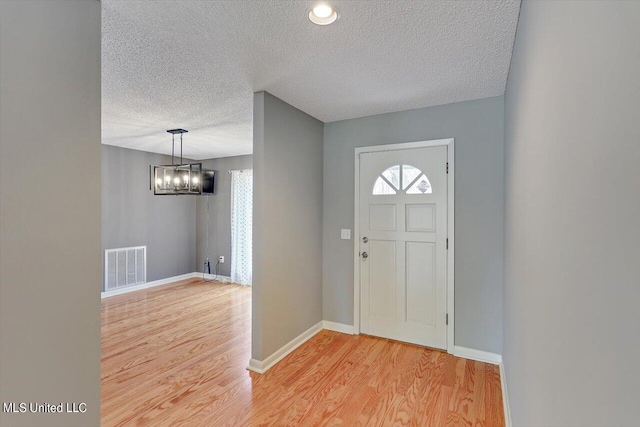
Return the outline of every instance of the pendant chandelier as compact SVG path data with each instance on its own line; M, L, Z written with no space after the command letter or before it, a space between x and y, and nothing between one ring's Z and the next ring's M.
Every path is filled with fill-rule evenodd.
M214 171L202 169L202 163L183 163L182 151L183 143L183 134L189 131L182 129L167 130L168 133L172 134L172 165L158 165L152 166L151 180L151 185L154 191L154 195L194 195L213 194L214 186ZM175 154L175 143L176 135L179 135L180 141L180 160L178 164Z

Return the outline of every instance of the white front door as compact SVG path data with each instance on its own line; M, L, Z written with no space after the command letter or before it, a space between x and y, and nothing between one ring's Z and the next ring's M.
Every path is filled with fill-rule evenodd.
M447 349L447 321L446 317L447 295L447 146L405 149L360 154L359 219L359 243L361 333L442 349Z

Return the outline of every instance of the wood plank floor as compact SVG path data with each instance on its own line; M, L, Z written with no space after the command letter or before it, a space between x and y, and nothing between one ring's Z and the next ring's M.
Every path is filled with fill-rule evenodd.
M296 426L385 426L389 425L498 427L505 426L498 366L458 358L439 351L363 335L353 336L323 330L262 376L245 370L250 356L251 288L241 286L206 282L192 279L174 284L108 298L102 301L102 369L101 414L102 426L240 426L257 425Z

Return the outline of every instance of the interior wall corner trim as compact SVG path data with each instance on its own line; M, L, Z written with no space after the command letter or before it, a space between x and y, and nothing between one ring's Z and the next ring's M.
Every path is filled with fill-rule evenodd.
M320 321L299 335L266 358L261 361L254 359L250 359L247 369L257 373L262 374L272 367L285 357L303 344L323 329L323 321Z

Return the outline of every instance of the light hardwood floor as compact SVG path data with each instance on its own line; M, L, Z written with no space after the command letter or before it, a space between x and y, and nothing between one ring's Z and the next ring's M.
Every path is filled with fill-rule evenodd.
M439 351L363 335L353 336L323 330L262 376L246 370L250 354L251 288L241 286L206 282L192 279L174 284L107 298L102 301L102 368L101 417L103 426L220 426L275 425L279 426L356 425L398 425L500 427L504 425L499 373L498 366L458 358Z

